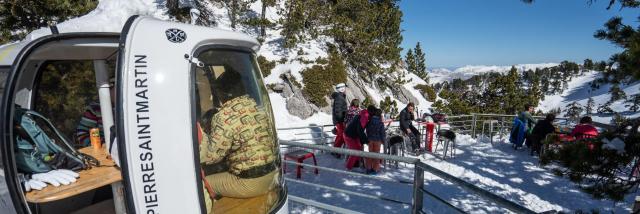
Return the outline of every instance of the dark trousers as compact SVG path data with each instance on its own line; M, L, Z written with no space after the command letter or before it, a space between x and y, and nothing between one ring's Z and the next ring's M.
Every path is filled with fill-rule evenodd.
M527 141L527 143L528 141L530 146L531 152L530 154L532 155L535 153L540 154L541 149L542 145L541 140L543 139L539 136L534 134L532 134L528 136Z
M420 148L420 134L418 130L412 125L407 128L411 130L411 133L407 133L406 127L402 129L403 133L410 137L412 150L415 150Z

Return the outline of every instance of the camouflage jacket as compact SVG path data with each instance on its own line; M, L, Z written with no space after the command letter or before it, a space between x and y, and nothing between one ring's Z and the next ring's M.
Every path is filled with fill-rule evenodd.
M211 121L211 135L203 133L203 137L200 143L200 160L203 165L223 164L227 166L230 173L242 178L254 178L262 176L276 169L276 159L278 157L273 126L268 122L270 119L264 109L259 108L254 100L247 96L241 96L233 99L223 104L218 112L213 117Z

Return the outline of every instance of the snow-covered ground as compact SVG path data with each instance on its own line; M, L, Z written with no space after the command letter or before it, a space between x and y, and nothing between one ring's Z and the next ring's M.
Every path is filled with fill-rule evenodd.
M424 162L434 167L537 212L553 210L570 212L578 210L623 213L629 212L635 194L629 194L624 202L616 203L609 200L595 199L580 189L578 185L565 178L554 175L551 170L538 165L538 157L532 157L524 150L514 151L510 145L496 138L493 145L486 140L479 141L467 135L458 136L456 157L443 160L431 154L418 157ZM374 195L404 202L411 202L411 196L413 176L413 166L400 164L399 168L386 167L377 176L403 182L390 182L320 170L319 174L315 175L310 168L304 168L301 180L350 191ZM312 187L294 182L287 182L289 194L348 209L365 213L410 213L410 206L382 200L376 200L319 188ZM442 198L457 207L471 213L503 213L508 211L495 204L429 173L425 173L425 189ZM337 159L326 153L316 152L319 166L337 169L344 169L344 159ZM455 211L425 194L424 199L424 208L430 213L455 213ZM290 212L297 213L320 213L326 211L316 208L293 203ZM295 180L294 166L290 165L287 177ZM306 133L313 130L297 130ZM437 152L438 156L442 152L440 148ZM294 135L299 139L305 136ZM357 173L363 169L355 169Z
M609 124L612 116L611 114L599 114L595 113L597 107L609 101L611 96L609 92L612 85L608 84L603 85L598 89L592 90L590 86L590 82L601 76L597 71L590 71L581 76L573 78L568 84L568 88L561 94L546 96L539 104L538 108L543 111L549 111L558 108L564 109L569 103L576 102L585 107L589 98L593 98L595 105L593 117L594 121ZM620 100L611 104L612 110L619 112L626 117L635 118L640 117L640 112L635 113L630 111L625 106L624 100ZM640 82L636 82L636 83L620 85L620 88L629 96L640 93Z

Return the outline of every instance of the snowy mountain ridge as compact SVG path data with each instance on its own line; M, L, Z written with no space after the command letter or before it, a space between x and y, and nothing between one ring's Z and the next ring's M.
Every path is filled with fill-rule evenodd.
M430 82L435 83L447 81L451 82L450 81L457 78L464 80L466 80L476 75L480 75L486 73L499 73L503 74L508 72L512 66L516 68L520 72L531 70L540 69L559 65L559 63L540 63L538 64L527 64L505 65L501 66L495 65L468 65L451 70L446 68L438 68L430 70L429 73Z

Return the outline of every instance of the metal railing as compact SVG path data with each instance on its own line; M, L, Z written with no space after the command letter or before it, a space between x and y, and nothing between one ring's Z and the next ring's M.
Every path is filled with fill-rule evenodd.
M295 147L345 155L353 155L363 157L395 161L414 165L414 177L413 181L396 180L347 171L284 160L283 163L298 165L310 168L363 177L373 179L412 185L412 201L408 202L376 195L370 195L303 181L285 178L290 182L322 188L367 198L392 202L405 205L410 205L413 213L423 213L423 195L427 195L457 212L464 213L466 212L442 198L424 188L424 173L428 172L468 191L476 194L489 201L497 204L511 211L518 213L536 213L523 206L503 198L466 181L426 164L415 158L406 157L338 148L324 145L331 143L326 141L335 137L331 132L333 125L312 125L303 127L281 128L277 131L295 131L293 140L280 140L280 144L284 147ZM484 125L490 124L489 135L493 143L493 134L506 137L510 133L513 121L516 115L493 114L448 115L448 122L452 130L457 133L470 135L474 138L478 137L479 131L485 135ZM343 213L347 210L318 202L294 197L298 203L306 204L339 213ZM566 118L556 118L555 124L562 126L570 126L570 121ZM607 129L611 127L596 122L596 126ZM311 138L296 138L302 135L311 135ZM298 132L303 129L310 129L304 132ZM539 116L533 116L537 119L544 118ZM353 210L348 213L358 213Z
M396 180L335 169L288 161L284 161L284 163L296 164L306 167L320 169L344 174L353 175L375 179L401 183L412 184L412 198L411 202L403 201L396 199L345 190L343 189L287 178L287 182L297 183L316 187L372 199L387 201L411 206L411 213L424 213L423 208L424 193L455 211L462 213L466 212L429 191L424 188L424 173L428 172L468 191L476 194L487 200L497 204L507 209L517 213L536 213L531 210L519 204L512 202L463 180L438 169L421 162L420 159L407 157L387 155L388 154L373 153L354 150L330 147L330 146L319 145L287 140L280 140L280 145L330 152L345 155L350 155L401 162L414 165L414 178L412 182ZM316 202L310 206L320 206L320 208L334 211L332 207L322 205L322 203Z

